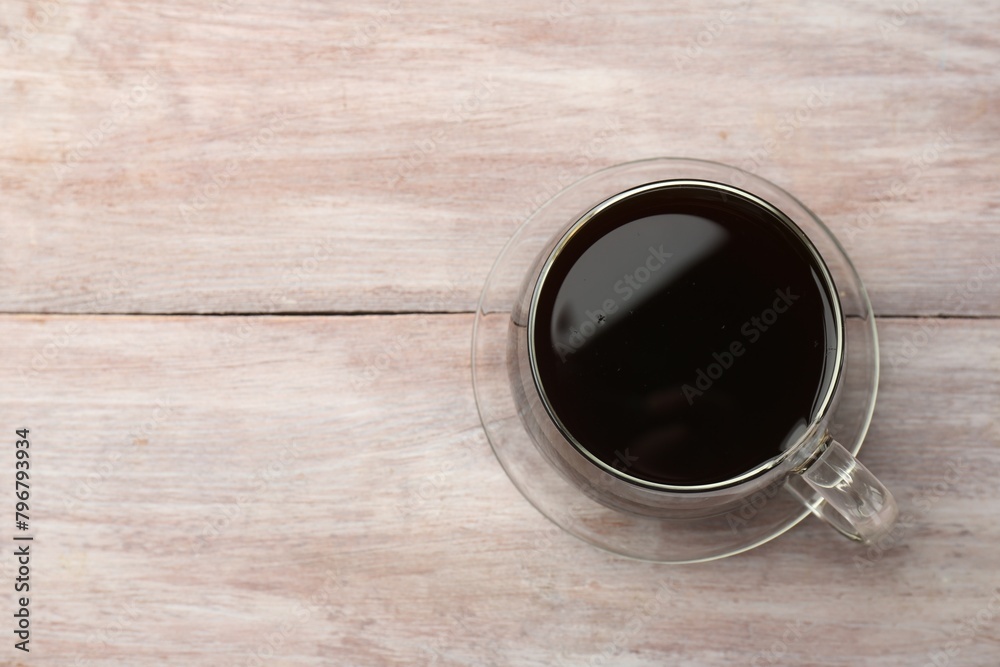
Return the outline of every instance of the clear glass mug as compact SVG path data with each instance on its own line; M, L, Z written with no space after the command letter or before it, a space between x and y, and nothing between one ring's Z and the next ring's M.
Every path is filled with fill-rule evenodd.
M660 159L615 166L568 187L539 211L508 244L491 273L477 314L473 366L480 415L494 450L511 479L532 503L569 532L605 548L635 557L674 562L708 559L741 551L770 539L796 523L804 507L853 540L870 543L889 531L898 511L891 493L854 457L868 428L877 382L877 340L868 296L842 248L816 216L787 192L760 178L731 167L699 160ZM720 195L749 197L800 232L823 271L828 293L834 296L837 327L836 369L825 401L799 439L779 455L742 474L721 482L698 486L674 486L637 480L589 455L561 425L542 394L532 359L530 328L539 286L564 240L608 204L650 188L668 187L678 183L695 183L719 189ZM845 421L844 435L848 448L835 441L840 421ZM507 316L504 340L496 315ZM508 310L490 304L510 299ZM734 528L756 521L744 534ZM677 541L701 545L686 550ZM771 502L778 495L793 502ZM503 347L502 371L498 354ZM760 504L775 506L758 511ZM838 421L838 412L849 417Z

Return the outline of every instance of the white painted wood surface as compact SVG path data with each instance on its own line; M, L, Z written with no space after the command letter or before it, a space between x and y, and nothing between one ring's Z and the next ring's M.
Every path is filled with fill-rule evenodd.
M0 444L22 425L32 429L32 653L16 652L7 625L0 664L75 665L839 665L1000 664L1000 427L1000 187L1000 22L992 3L748 3L563 2L498 4L388 0L359 7L317 2L53 2L0 5ZM622 161L661 155L695 156L745 166L789 189L828 222L854 257L879 313L884 365L877 414L861 457L896 494L910 521L892 548L867 554L812 520L756 551L715 563L680 568L639 563L604 554L559 532L521 498L493 458L478 423L469 379L470 312L492 259L523 217L567 180ZM0 586L13 586L14 556L2 550ZM8 474L8 541L13 533L13 454ZM0 615L11 620L15 596L7 587ZM941 483L950 464L961 467L960 483Z
M995 5L985 0L946 4L917 2L912 14L864 3L682 3L624 2L609 8L581 0L493 5L393 0L362 6L315 2L53 2L5 2L0 18L8 37L0 67L2 272L0 308L10 312L170 312L471 310L490 263L522 217L566 181L619 162L654 156L702 157L749 168L790 190L818 213L848 244L882 314L1000 314L1000 281L993 277L962 301L948 295L974 277L979 262L998 253L1000 192L1000 52ZM35 37L23 39L26 25L40 24ZM45 21L46 3L57 10Z
M910 521L886 551L866 552L812 518L769 545L731 559L695 566L655 566L607 555L562 533L535 511L510 484L483 440L469 386L469 314L424 316L270 317L250 321L250 334L241 345L225 344L236 318L9 316L0 319L7 364L20 370L52 340L67 338L44 369L3 384L3 425L32 427L36 491L36 642L31 663L65 665L77 654L97 664L247 664L248 656L272 644L281 665L481 664L582 665L608 651L611 664L747 664L782 638L789 623L804 622L776 665L922 665L984 607L999 586L997 564L1000 451L995 416L1000 390L1000 329L990 320L943 320L909 363L884 368L881 398L862 458L895 492ZM982 627L949 665L994 665L1000 640L1000 615ZM883 320L882 333L887 350L915 338L929 320ZM353 381L386 349L392 362L358 390ZM660 582L673 582L655 613L632 615L654 600ZM961 482L940 485L951 462L961 467ZM11 580L12 559L4 556L1 578Z

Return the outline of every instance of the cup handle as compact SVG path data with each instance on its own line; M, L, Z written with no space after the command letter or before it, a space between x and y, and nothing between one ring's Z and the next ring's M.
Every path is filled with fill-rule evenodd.
M845 448L828 436L820 452L787 479L786 487L816 515L848 538L859 542L872 543L889 532L898 514L898 507L892 495L878 479Z

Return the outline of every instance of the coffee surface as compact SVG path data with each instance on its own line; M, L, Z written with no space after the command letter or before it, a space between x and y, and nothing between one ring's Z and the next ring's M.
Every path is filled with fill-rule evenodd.
M838 325L820 266L798 229L750 199L703 184L667 187L632 195L604 209L575 232L557 254L539 288L533 319L533 348L539 386L560 426L589 456L640 482L686 486L718 483L737 477L772 459L797 440L816 415L834 380Z

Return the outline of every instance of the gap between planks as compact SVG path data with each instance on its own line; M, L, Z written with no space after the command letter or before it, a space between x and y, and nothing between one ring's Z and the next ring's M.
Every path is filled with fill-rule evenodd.
M97 316L118 317L188 317L192 318L205 317L342 317L384 316L469 315L475 314L476 310L399 310L372 310L370 311L282 311L269 313L246 311L216 312L115 312L29 311L0 311L0 317L19 316L46 317L50 316L69 317L93 317ZM990 314L875 314L876 320L915 320L922 319L987 320L1000 320L1000 315Z

